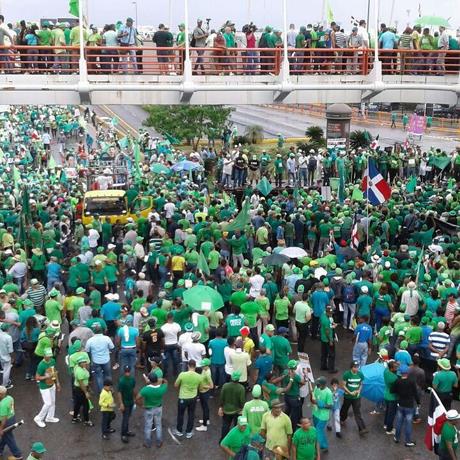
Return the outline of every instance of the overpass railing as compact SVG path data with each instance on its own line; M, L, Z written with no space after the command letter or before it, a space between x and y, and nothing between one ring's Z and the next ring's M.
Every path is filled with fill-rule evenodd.
M110 47L85 47L85 56L89 75L126 74L164 75L182 75L184 71L185 49L180 47ZM193 75L279 75L284 61L284 50L280 48L194 48L189 49ZM374 63L374 53L372 49L331 48L297 49L289 48L288 53L289 70L291 75L367 75L372 71ZM31 46L17 46L11 47L1 46L0 51L0 71L9 74L78 74L80 52L79 47ZM435 75L458 74L460 70L460 51L397 49L393 50L380 50L379 59L382 63L383 74L406 75Z

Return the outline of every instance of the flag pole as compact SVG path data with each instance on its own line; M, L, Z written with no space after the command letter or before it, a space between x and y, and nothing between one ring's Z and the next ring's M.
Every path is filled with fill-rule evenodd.
M368 151L367 160L367 170L366 191L366 251L369 244L369 182L370 178L369 169L369 153Z
M428 387L428 388L431 392L431 393L435 398L440 405L444 410L446 412L447 412L444 405L440 399L436 392L432 387Z

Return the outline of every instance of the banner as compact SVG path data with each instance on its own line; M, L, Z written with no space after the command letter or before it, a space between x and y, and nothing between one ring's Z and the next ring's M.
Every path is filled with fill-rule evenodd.
M426 127L426 119L425 117L420 115L412 114L410 118L408 130L408 133L419 136L423 135Z

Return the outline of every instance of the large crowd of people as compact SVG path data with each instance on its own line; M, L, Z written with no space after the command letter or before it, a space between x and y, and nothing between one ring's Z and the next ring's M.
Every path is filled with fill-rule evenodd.
M13 459L23 458L11 427L22 401L14 401L15 388L26 385L44 401L41 410L29 417L40 429L56 423L81 424L90 429L97 421L103 441L126 443L143 443L146 449L160 449L165 441L162 419L166 394L177 394L177 420L169 435L177 441L200 435L221 448L228 458L318 460L328 449L331 429L339 441L353 427L346 423L351 407L360 436L366 437L368 418L361 410L361 398L371 399L389 438L410 448L415 445L411 427L426 412L424 390L435 389L447 412L440 440L440 459L456 460L458 377L460 323L459 286L459 151L424 150L412 145L377 147L342 153L333 149L307 152L285 147L282 139L272 150L250 155L227 135L221 148L181 149L142 131L137 139L116 136L116 123L99 120L89 108L14 106L0 116L0 244L0 360L2 371L0 394L0 455L9 447ZM371 159L392 187L391 197L379 205L369 205L359 184ZM89 190L103 197L123 185L131 215L108 216L106 208L87 209L83 198ZM367 364L375 361L381 365L382 393L375 399L365 392ZM134 440L131 421L134 405L142 408L144 429ZM337 340L354 341L349 359L336 361ZM329 184L346 166L344 195ZM56 412L56 397L72 401L71 415ZM208 423L220 416L220 438L209 439ZM40 458L46 449L40 442L32 447L32 458ZM319 374L314 379L312 362L319 364ZM218 404L217 414L212 412L211 396ZM66 367L67 372L55 372L58 365ZM134 202L151 203L137 209Z
M168 25L161 23L154 34L146 36L139 32L132 18L99 27L92 25L84 28L82 36L87 47L88 73L118 73L131 72L142 73L179 74L183 72L186 40L189 41L194 72L198 74L268 74L279 73L284 36L281 30L269 26L259 29L253 24L246 24L239 30L232 21L228 20L220 27L211 27L208 19L205 25L200 18L188 34L184 24L179 24L177 30L170 29ZM293 23L285 33L289 50L290 70L292 74L344 74L367 73L371 67L372 53L376 38L370 33L365 20L360 20L348 27L332 21L328 24L311 23L297 27ZM11 23L6 24L4 17L0 15L0 27L1 67L4 72L46 73L51 72L75 72L77 68L81 36L78 19L72 23L44 20L40 25L22 20L15 24ZM423 26L416 24L398 32L395 28L382 23L378 32L378 41L384 73L441 75L458 73L460 66L460 37L446 30L445 26Z

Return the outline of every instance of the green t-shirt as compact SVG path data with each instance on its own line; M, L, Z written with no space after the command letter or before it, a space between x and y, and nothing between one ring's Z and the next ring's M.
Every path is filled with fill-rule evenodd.
M412 345L416 345L420 343L422 339L422 331L421 327L417 326L412 326L407 330L406 334L406 338L409 344Z
M287 320L289 316L289 310L290 302L288 298L277 298L274 303L275 315L275 319L278 320Z
M167 390L167 384L164 383L160 385L148 385L144 387L140 390L140 394L144 399L144 408L149 409L162 406L163 402L163 397Z
M36 34L39 38L38 43L41 46L50 46L51 44L51 40L53 35L51 30L47 29L36 30Z
M176 385L180 385L179 390L179 399L191 399L196 397L198 392L198 388L200 384L202 379L201 375L193 371L188 371L180 373L176 380Z
M230 430L230 431L224 438L221 442L221 444L236 453L240 451L242 447L250 443L251 432L249 424L242 432L238 426L236 426Z
M54 358L53 358L48 361L43 360L38 364L36 373L40 376L44 376L48 371L48 369L51 369L51 373L53 371L55 366L56 362ZM46 380L40 380L38 384L39 388L39 389L44 390L50 388L54 385L54 381L52 384L47 384Z
M307 302L303 301L299 301L294 304L295 321L300 323L303 324L307 323L307 315L309 311L311 316L311 310Z
M319 405L314 405L312 413L317 419L324 421L329 421L330 409L323 407L324 406L333 406L333 398L332 391L326 387L322 389L316 386L313 392L313 396L317 403L321 403L322 408L317 406Z
M242 416L247 418L250 429L252 434L259 433L261 425L263 414L269 411L269 406L267 402L260 399L254 399L245 403L243 409Z
M289 360L289 356L292 351L291 345L288 340L284 337L279 335L272 336L272 350L273 362L274 364L283 368L286 368Z
M91 305L93 309L98 309L101 307L101 303L102 297L100 291L97 290L97 289L93 289L95 290L92 290L89 296L90 302L91 300Z
M101 269L103 270L94 270L92 271L93 283L96 285L101 285L105 284L106 273L105 269Z
M364 379L364 376L360 370L356 374L349 370L343 374L343 380L347 389L352 392L359 389ZM351 395L345 392L344 398L349 399L359 399L361 395Z
M84 298L79 296L75 296L70 303L70 308L73 312L74 317L77 317L79 309L84 306L85 302Z
M239 315L231 314L226 317L225 323L227 328L227 335L230 337L236 337L240 335L240 330L244 325L244 315Z
M63 309L63 305L59 302L55 300L51 299L49 299L45 304L45 312L46 316L50 322L55 321L53 320L60 322L58 323L62 323L61 312Z
M450 393L452 390L454 385L456 385L458 381L457 376L455 372L450 370L440 370L434 374L433 381L433 386L438 393Z
M8 419L14 416L15 415L14 404L14 400L11 395L6 395L0 402L0 418L4 418Z
M300 428L296 430L293 436L292 440L292 444L296 447L297 455L295 460L315 460L316 458L317 430L312 425L308 430L304 430Z
M44 337L39 338L35 350L35 354L38 356L43 357L44 355L44 351L48 348L52 348L52 343L50 339L45 335L42 336Z
M450 423L446 422L443 426L441 432L440 451L444 453L448 453L446 442L452 443L452 446L455 452L458 445L458 435L457 428ZM0 412L1 415L1 409Z
M113 283L117 281L117 268L115 265L109 264L107 265L106 265L104 269L107 279L109 283Z
M295 374L293 378L293 380L292 384L290 388L285 394L288 396L295 397L299 397L301 383L302 381L301 377L297 374ZM289 384L290 380L287 369L283 372L284 376L284 377L282 381L283 387L285 387Z
M80 387L80 382L82 381L85 386L88 386L90 374L88 370L78 365L74 367L74 386Z
M231 294L230 301L232 304L240 307L246 302L247 298L247 294L244 290L242 291L237 291Z
M200 343L204 343L209 340L209 326L210 328L209 319L204 315L199 315L198 318L198 323L196 328L194 329L197 331L201 333ZM188 311L187 318L188 318L191 312L192 311Z
M384 392L384 399L387 401L395 401L397 400L397 396L393 393L391 392L391 388L394 383L398 378L398 376L394 373L389 370L390 369L385 369L384 374L385 389Z
M126 406L132 406L134 403L134 395L135 381L134 377L130 376L123 375L119 378L118 385L118 392L121 394L123 403Z
M328 342L333 341L333 337L334 337L330 319L325 313L323 313L320 318L320 338L322 342Z
M250 301L243 303L241 306L241 313L245 314L244 315L244 317L247 321L247 324L249 328L253 328L256 326L257 320L257 316L260 310L260 308L259 304L254 301Z

